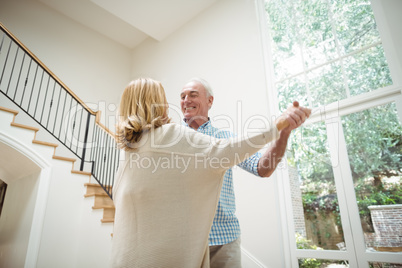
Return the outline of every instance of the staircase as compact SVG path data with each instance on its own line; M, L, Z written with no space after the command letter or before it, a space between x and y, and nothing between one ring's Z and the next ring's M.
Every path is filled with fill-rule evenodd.
M115 211L112 199L112 187L119 160L119 151L112 132L100 123L100 112L94 112L80 99L27 48L10 32L0 22L0 96L2 104L6 103L8 107L17 107L17 110L0 106L0 111L14 115L10 125L14 128L22 129L33 132L32 144L53 149L52 160L68 162L72 165L71 173L88 177L88 182L84 184L86 191L84 198L94 198L93 210L103 210L102 223L113 223ZM15 122L20 110L32 120L26 121L28 125ZM40 130L45 133L51 138L45 141L37 138L37 134ZM66 157L63 150L67 151L70 156ZM58 154L58 148L62 149L62 154ZM7 98L11 102L4 102Z
M88 182L83 185L86 187L86 192L84 196L86 198L94 197L94 203L91 209L98 210L103 210L103 216L100 221L103 223L114 223L115 208L112 200L110 197L98 183L91 183L92 175L90 172L76 170L74 166L76 162L75 158L60 156L56 154L59 144L45 141L37 140L37 133L41 130L37 127L30 126L18 123L16 121L19 111L4 107L0 106L0 111L14 115L11 123L10 121L10 125L15 128L24 129L33 132L34 135L32 140L32 144L36 144L42 146L49 147L53 149L52 159L57 160L64 161L72 164L71 173L80 175L88 177ZM111 185L106 187L111 188Z

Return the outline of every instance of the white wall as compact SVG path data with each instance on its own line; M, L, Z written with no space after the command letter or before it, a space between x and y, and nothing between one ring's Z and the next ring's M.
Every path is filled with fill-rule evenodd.
M19 162L21 166L13 165L14 170L6 169L11 174L15 174L17 169L29 167L33 168L35 172L15 179L3 178L8 184L4 207L0 220L0 267L64 267L68 268L73 267L81 268L94 267L109 267L109 262L111 242L112 224L101 224L102 210L91 210L94 203L93 198L84 198L85 190L84 184L89 181L89 176L85 176L71 173L72 166L71 162L56 160L52 159L53 148L31 143L35 132L10 126L12 115L0 110L0 143L6 143L11 149L5 152ZM27 161L35 162L37 166L28 166ZM25 157L15 157L15 152L19 152ZM0 161L0 170L5 162ZM6 151L2 146L2 152Z
M131 50L103 36L51 9L39 1L25 0L0 0L0 21L30 50L84 102L96 104L89 107L96 109L100 101L107 112L107 108L110 103L116 104L119 100L119 93L130 79L131 61ZM108 116L103 113L104 119Z
M0 221L0 267L24 267L29 240L38 186L39 171L15 180L8 181L4 205ZM22 161L20 168L24 168L24 164Z
M93 212L91 208L94 204L92 198L88 200L84 198L85 190L84 183L88 182L88 177L71 173L71 163L64 161L52 160L52 171L46 210L46 214L44 218L43 230L37 263L37 267L49 268L58 267L62 268L75 267L108 267L109 261L111 241L112 225L101 223L102 211Z
M200 76L210 82L215 94L215 101L210 113L212 120L217 120L216 125L223 127L231 127L236 133L241 133L247 120L257 114L270 118L268 106L267 89L265 82L263 55L254 0L219 0L212 6L162 42L158 42L148 39L133 51L133 78L144 76L153 78L161 81L165 88L171 109L171 114L176 119L181 112L172 106L179 107L179 95L182 87L192 76ZM242 231L242 246L261 263L268 267L283 267L282 239L280 226L277 190L275 176L269 179L258 178L241 170L235 170L235 187L238 210L237 214L240 220ZM258 265L247 260L248 265ZM257 125L261 126L261 123L253 122Z
M393 79L394 84L402 85L402 75L402 35L400 29L400 25L402 25L402 19L401 15L402 9L402 1L398 0L390 0L386 1L376 0L372 0L372 6L381 37L383 41L383 45Z

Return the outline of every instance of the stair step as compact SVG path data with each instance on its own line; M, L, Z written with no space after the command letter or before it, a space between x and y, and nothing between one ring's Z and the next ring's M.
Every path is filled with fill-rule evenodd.
M91 176L92 174L89 172L82 171L72 170L71 173L85 175Z
M34 127L21 124L12 122L11 125L12 126L26 129L31 130L36 132L39 131L39 128Z
M36 140L33 140L32 143L46 146L54 147L58 147L58 144L56 144L48 142Z
M112 222L113 223L114 222L114 218L110 218L108 219L101 219L101 222L104 223L108 223Z
M84 197L93 197L91 196L100 197L108 197L108 194L104 192L102 193L89 193L84 195Z
M65 161L74 162L77 160L73 158L64 157L53 155L53 159L61 160Z
M109 196L105 195L95 195L94 206L96 207L113 206L114 206L114 204L112 200Z
M105 219L109 219L113 218L114 220L115 216L115 208L105 208L103 211L103 218Z
M19 112L15 110L9 109L10 108L2 107L0 105L0 110L3 111L11 113L15 115L16 116Z
M94 196L97 194L99 195L97 196L108 196L106 191L100 186L96 185L86 185L86 192L85 197L89 197ZM106 187L106 190L109 191L111 190L111 187Z
M115 207L113 206L108 205L105 205L101 206L94 206L91 208L96 210L97 209L115 209Z
M101 187L101 185L97 183L85 183L84 186L99 187Z

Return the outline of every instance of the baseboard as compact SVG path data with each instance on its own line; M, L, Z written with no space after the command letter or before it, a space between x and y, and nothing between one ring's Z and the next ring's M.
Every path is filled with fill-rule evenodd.
M253 267L265 268L269 268L262 263L254 256L248 251L242 247L241 246L242 258L243 267L250 268L252 268L248 265L244 265L244 264L251 263L253 264ZM244 259L245 256L248 259Z

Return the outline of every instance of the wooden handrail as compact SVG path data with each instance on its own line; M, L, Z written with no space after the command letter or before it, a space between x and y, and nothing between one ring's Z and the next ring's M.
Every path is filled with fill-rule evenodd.
M115 137L114 133L107 128L107 127L100 123L100 111L95 112L84 103L70 88L66 85L37 57L15 36L0 22L0 27L7 35L35 61L39 65L56 81L78 102L90 113L95 116L96 116L96 118L95 122L105 131L110 135L113 137Z
M97 111L99 112L96 112L96 117L95 121L98 126L100 127L111 136L114 138L115 138L115 134L111 131L105 126L100 122L101 116L101 111Z
M49 75L61 85L64 89L70 93L73 98L77 100L88 112L94 115L97 113L93 111L66 85L42 62L15 36L0 22L0 28L21 48L39 64Z

